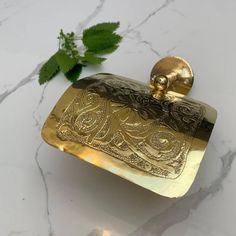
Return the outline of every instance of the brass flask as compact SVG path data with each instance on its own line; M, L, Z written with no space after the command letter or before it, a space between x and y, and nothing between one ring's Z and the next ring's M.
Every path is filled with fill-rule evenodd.
M177 57L168 57L161 60L153 67L149 86L139 82L116 75L105 73L96 74L79 80L70 86L59 100L47 119L42 129L42 137L49 144L54 146L62 151L70 153L77 157L106 170L158 194L168 197L179 197L184 195L188 190L193 182L202 159L217 116L215 109L203 103L186 97L193 84L193 73L190 66L184 59Z

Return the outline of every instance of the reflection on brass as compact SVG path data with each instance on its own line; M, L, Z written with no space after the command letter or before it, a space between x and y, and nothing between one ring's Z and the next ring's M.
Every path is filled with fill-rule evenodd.
M77 143L81 143L106 153L113 157L123 161L133 167L159 177L176 178L181 172L186 161L186 157L191 144L192 138L199 124L202 120L204 113L204 108L196 103L177 99L171 96L163 100L157 100L150 95L148 89L144 87L142 94L133 90L137 84L133 82L124 81L113 75L104 75L100 78L92 77L85 80L81 80L77 83L78 93L63 114L57 126L57 136L63 140Z
M186 95L190 90L193 84L194 79L193 76L193 72L188 62L183 59L179 57L166 57L157 62L154 66L151 72L151 78L150 83L156 93L165 93L169 91L173 91L182 94Z
M164 196L171 197L178 197L184 195L191 185L196 175L216 118L216 111L208 105L183 97L191 87L193 80L193 74L189 65L182 59L175 57L167 57L156 64L151 74L151 85L148 86L133 80L110 74L98 74L80 80L73 84L64 94L58 102L46 121L42 130L42 135L45 141L63 151L68 152L97 166L107 170L141 186ZM181 81L186 84L180 86Z

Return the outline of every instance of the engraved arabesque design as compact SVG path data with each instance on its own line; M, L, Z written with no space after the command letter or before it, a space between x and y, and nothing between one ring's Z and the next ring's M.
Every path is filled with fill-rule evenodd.
M163 100L154 99L150 94L148 88L132 81L126 81L111 75L108 78L96 80L84 89L78 89L78 94L65 111L57 126L57 135L60 139L84 144L90 147L106 153L113 157L122 161L134 168L155 176L169 178L177 178L181 173L185 165L187 154L191 145L192 139L197 128L203 117L203 108L198 104L184 100L175 101L171 96Z

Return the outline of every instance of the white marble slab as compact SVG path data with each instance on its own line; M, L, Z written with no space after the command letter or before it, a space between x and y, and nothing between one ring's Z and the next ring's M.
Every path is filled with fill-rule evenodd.
M236 192L236 167L235 163L236 149L235 123L236 113L235 103L236 99L235 59L236 43L235 23L236 19L236 0L198 0L151 0L141 1L129 0L125 1L91 0L86 1L78 0L0 0L0 148L0 236L20 235L25 236L124 236L236 236L235 222L236 214L235 196ZM82 161L78 160L43 143L40 134L41 127L48 114L69 83L60 75L46 86L39 86L37 80L39 67L57 48L57 35L60 29L81 31L85 27L102 21L121 21L120 33L124 34L124 39L119 49L101 66L84 70L82 77L99 72L109 72L126 76L148 83L150 70L155 62L166 55L179 55L187 59L193 66L196 80L190 96L210 104L218 110L218 119L203 162L196 180L187 196L180 199L168 199L154 194L107 172L96 168Z

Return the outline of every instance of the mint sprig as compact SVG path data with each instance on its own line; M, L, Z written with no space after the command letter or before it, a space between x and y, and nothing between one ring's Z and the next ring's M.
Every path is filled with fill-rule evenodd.
M89 28L84 30L82 36L78 36L73 32L69 33L65 33L61 30L58 37L59 41L59 48L57 52L41 67L39 74L39 83L42 84L51 80L59 71L63 72L65 76L69 81L74 82L78 79L81 73L84 66L90 64L100 64L107 59L100 55L111 53L117 49L122 38L122 37L115 32L119 26L119 22L107 22L105 23L100 23ZM77 43L79 40L82 44L81 46Z

